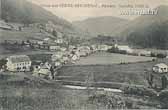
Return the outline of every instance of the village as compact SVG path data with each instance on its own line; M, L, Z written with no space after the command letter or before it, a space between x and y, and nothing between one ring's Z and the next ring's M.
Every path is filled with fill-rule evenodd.
M28 75L48 81L60 82L62 83L62 87L74 90L87 90L94 91L96 87L96 93L107 94L105 93L130 94L140 95L147 94L147 96L156 93L153 90L159 91L155 95L159 97L159 92L167 88L167 79L168 67L166 62L167 60L167 51L163 50L149 49L141 49L129 46L130 45L122 44L114 39L109 45L103 42L99 43L91 43L87 40L79 39L81 41L76 41L75 38L67 37L67 35L57 29L53 23L49 21L46 25L38 23L33 24L29 24L29 26L18 25L10 26L14 24L6 23L1 21L1 29L6 30L17 32L22 32L33 29L38 29L39 33L44 34L43 39L10 39L5 39L0 41L0 45L8 51L0 54L0 74L23 75ZM131 71L130 75L127 73ZM136 74L135 71L139 71ZM139 90L140 92L136 92Z
M99 53L103 52L114 53L132 56L139 56L152 57L152 60L154 60L158 57L159 58L166 58L168 54L164 51L159 52L141 49L134 49L130 47L127 45L122 45L118 42L114 40L111 44L112 45L102 44L94 44L84 43L88 41L84 41L82 44L76 43L73 45L70 40L71 39L66 38L64 34L63 33L56 30L55 26L50 20L47 24L43 25L38 23L34 24L28 24L30 25L26 27L19 25L10 25L2 21L1 22L1 28L5 30L10 30L14 29L16 31L20 31L24 30L28 27L30 28L34 27L39 28L41 33L44 30L49 33L51 35L41 40L7 40L1 41L1 46L3 46L8 49L15 49L16 51L21 48L22 48L24 52L29 51L30 51L29 54L32 51L41 51L41 53L45 53L50 55L49 58L45 59L41 58L41 60L30 58L30 54L28 56L27 54L15 55L10 55L0 60L2 61L1 66L0 68L1 72L7 71L16 72L29 72L31 71L33 76L36 76L45 78L54 79L55 74L57 69L60 68L65 65L74 64L82 58L88 57L89 56L95 53ZM130 63L128 62L119 62L119 64L126 63ZM3 64L3 60L6 60L6 63ZM39 57L35 54L34 55L35 57Z

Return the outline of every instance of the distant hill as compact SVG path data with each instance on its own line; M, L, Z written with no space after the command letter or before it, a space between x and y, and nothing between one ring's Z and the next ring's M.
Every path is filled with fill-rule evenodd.
M163 48L168 48L168 44L167 46L168 40L168 6L160 6L155 9L158 10L158 14L154 15L147 15L141 16L135 19L129 23L125 26L124 27L123 31L118 34L119 37L126 40L131 44L136 45L143 47L149 47L160 48L165 49Z
M27 23L33 23L37 22L42 23L50 21L52 21L56 24L62 25L71 26L71 24L64 20L57 17L51 13L52 12L47 11L39 6L31 3L25 0L1 0L2 10L1 14L2 19L12 22Z
M26 24L35 23L48 23L46 22L51 21L56 25L60 26L64 29L68 29L73 31L74 29L74 28L71 23L70 23L67 21L56 16L50 12L37 5L27 1L28 0L1 0L1 18L6 21L9 22L14 22Z
M74 25L81 29L90 33L93 35L108 35L112 36L116 34L119 31L120 27L121 27L127 23L128 21L128 20L115 17L109 16L104 16L102 17L88 18L88 19L81 21L74 21L73 24Z

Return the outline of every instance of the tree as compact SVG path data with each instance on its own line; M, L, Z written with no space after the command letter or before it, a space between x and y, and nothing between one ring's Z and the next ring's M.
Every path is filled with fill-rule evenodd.
M164 76L163 75L161 79L162 81L162 89L165 89L167 86L167 79L165 75Z
M54 78L54 68L51 66L50 70L52 78L53 80Z
M6 65L7 61L6 59L1 59L0 62L0 68L1 68Z
M56 37L57 37L57 32L54 30L53 29L52 35Z
M22 31L22 27L20 25L19 27L19 31Z

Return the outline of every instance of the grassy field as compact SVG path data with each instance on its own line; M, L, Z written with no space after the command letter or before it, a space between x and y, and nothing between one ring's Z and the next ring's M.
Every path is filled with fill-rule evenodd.
M40 29L33 27L35 28L31 27L26 27L28 28L25 28L21 31L14 31L4 30L0 29L0 42L3 42L5 40L20 40L18 41L23 40L42 40L47 37L51 37L49 36L54 37L49 34L45 32L44 31L40 32Z
M93 54L87 57L84 57L80 59L80 60L75 63L75 65L88 65L103 64L101 65L106 64L104 65L111 64L115 64L124 63L128 63L144 61L150 61L154 58L150 57L136 56L126 55L111 53L102 52L98 52L98 53Z
M100 65L79 65L63 66L58 72L58 76L67 76L59 79L71 81L86 81L88 77L89 76L93 75L96 82L114 82L130 84L134 84L147 86L148 85L145 78L145 73L146 69L151 69L153 65L158 64L156 63L164 62L168 64L168 60L166 59L161 59L159 60L147 62L134 63L126 64L118 64Z
M116 105L122 101L125 105L124 108L155 108L159 104L156 100L149 97L144 98L146 97L131 96L122 94L118 94L107 92L96 91L78 90L68 89L61 86L61 84L55 82L43 80L41 79L29 76L23 73L18 73L14 74L8 73L3 74L0 74L0 109L5 110L55 110L59 109L64 110L76 110L74 109L83 110L89 109L94 110L99 110L111 108L116 109L121 109L120 107L116 106Z

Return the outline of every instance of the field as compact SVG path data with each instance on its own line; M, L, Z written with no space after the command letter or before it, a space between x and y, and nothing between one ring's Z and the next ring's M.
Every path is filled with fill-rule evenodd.
M146 97L131 96L127 95L108 92L98 91L77 90L69 89L62 87L61 84L54 82L32 77L27 75L23 73L18 74L20 73L13 74L9 73L10 74L6 73L4 74L0 74L0 108L3 110L55 110L59 109L64 110L72 110L76 109L80 110L93 109L91 110L112 109L121 109L119 108L121 107L116 105L121 102L125 103L123 108L155 108L159 104L158 101L149 97L144 98Z
M92 63L89 65L70 65L64 66L58 70L58 76L63 76L60 78L59 79L67 81L80 81L84 82L87 81L89 76L90 76L94 77L91 79L94 80L96 82L113 82L118 83L131 84L148 86L146 79L146 73L145 73L147 69L151 69L153 65L157 64L158 63L164 62L167 64L168 64L168 60L166 59L158 59L155 61L144 61L125 64L98 64L92 65L96 62L90 61L88 62ZM126 56L128 58L128 57L130 58L132 57ZM119 55L114 54L117 56L119 56ZM121 56L119 57L123 56L125 55L120 55ZM126 60L128 61L128 59L125 59ZM106 58L108 59L108 57ZM109 59L111 59L110 57ZM150 57L149 59L151 59ZM108 60L106 61L108 62ZM148 60L148 57L147 58Z
M42 40L47 37L52 37L51 35L45 32L44 31L40 32L40 29L33 27L35 28L31 27L29 28L25 28L21 31L12 31L4 30L0 29L0 43L3 42L5 41L3 40L20 40L18 41L25 40Z
M112 64L127 63L137 62L150 61L154 58L150 57L137 56L125 55L119 54L109 53L103 52L100 52L93 54L87 57L84 57L80 59L80 60L75 63L75 65L93 65L102 64L100 65L106 64L104 65Z

